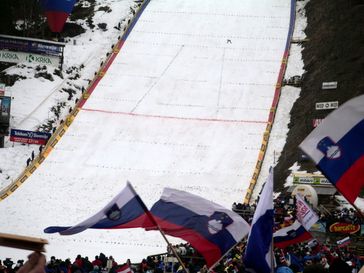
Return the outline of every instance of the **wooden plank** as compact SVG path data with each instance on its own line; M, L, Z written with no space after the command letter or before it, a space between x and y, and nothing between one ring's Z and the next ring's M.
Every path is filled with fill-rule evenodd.
M41 252L45 252L44 244L48 244L48 241L44 239L32 237L16 235L10 234L0 233L0 246L2 246L16 248L35 251Z

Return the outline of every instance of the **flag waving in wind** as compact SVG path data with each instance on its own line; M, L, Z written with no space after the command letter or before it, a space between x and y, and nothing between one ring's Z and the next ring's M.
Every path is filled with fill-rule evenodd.
M364 186L364 94L347 102L329 115L324 120L316 129L312 131L300 145L300 148L313 159L317 166L329 180L342 194L349 202L354 203L361 190Z
M133 273L133 271L129 266L128 264L125 264L121 266L117 268L116 268L115 272L118 273Z
M165 188L159 201L154 204L151 210L151 214L163 232L169 235L183 239L191 244L205 259L208 267L212 266L221 258L247 234L249 230L249 226L241 216L219 205L195 195L182 191L169 188Z
M272 243L274 219L273 204L273 170L272 168L259 199L256 210L254 214L250 233L248 239L246 251L244 259L244 264L248 270L258 273L270 273L273 267L272 260Z
M296 194L296 216L298 220L303 226L307 231L319 220L318 216L313 210L304 200L300 195L301 194Z
M155 226L152 221L148 216L148 210L129 182L128 182L125 188L100 211L86 220L74 226L54 226L48 227L43 231L46 233L54 233L58 232L62 235L72 235L83 231L89 228L96 229L121 229L125 228L150 227Z
M297 220L291 225L278 230L274 234L274 246L280 248L284 248L290 245L308 240L312 238L312 235L308 232L312 225L316 223L319 219L317 215L298 193L296 196L296 214Z
M274 233L274 246L278 248L285 248L293 244L295 244L309 240L313 237L312 236L302 225L298 220L295 220L293 224L289 226L280 229L275 232Z

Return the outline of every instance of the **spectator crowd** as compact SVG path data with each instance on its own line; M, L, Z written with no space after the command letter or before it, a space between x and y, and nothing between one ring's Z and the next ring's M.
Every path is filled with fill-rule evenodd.
M312 240L308 242L292 245L284 249L274 248L274 264L276 273L293 273L300 272L307 273L314 272L319 273L323 272L330 273L358 273L364 262L364 257L357 256L347 245L343 247L322 243ZM126 264L133 273L185 273L184 269L174 257L172 249L169 245L165 253L147 257L139 263L133 263L128 259L121 263L110 256L100 253L91 260L86 256L79 255L73 260L69 259L63 260L52 256L44 266L44 273L115 273L119 272L128 273L124 271ZM243 258L246 245L246 238L228 252L224 257L211 271L215 273L243 273L247 272L244 266ZM295 220L295 201L293 196L282 196L275 199L274 203L275 213L275 230L291 225ZM190 244L180 244L173 246L183 262L188 273L207 273L208 269L202 257ZM355 209L348 209L337 209L328 215L316 210L320 217L320 221L338 221L355 224L362 223ZM251 223L257 203L249 205L233 203L232 209L241 215L247 222ZM19 260L15 263L9 257L0 262L0 273L16 273L24 264L24 260Z

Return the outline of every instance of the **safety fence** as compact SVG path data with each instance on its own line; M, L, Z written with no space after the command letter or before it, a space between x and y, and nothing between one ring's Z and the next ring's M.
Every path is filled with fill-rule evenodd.
M296 8L296 0L291 0L290 19L289 28L285 48L282 60L276 85L273 99L270 111L266 128L264 134L256 165L245 196L244 203L247 204L250 202L251 198L261 171L263 161L266 154L267 147L276 113L277 108L279 101L281 93L282 84L287 66L291 42L293 34L295 22Z

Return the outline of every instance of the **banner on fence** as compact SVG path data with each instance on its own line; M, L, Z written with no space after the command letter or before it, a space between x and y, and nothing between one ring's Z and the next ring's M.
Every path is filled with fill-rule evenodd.
M11 129L10 136L10 141L17 142L25 143L28 144L32 144L45 145L47 142L51 135L50 133L41 132L37 132L24 130L15 129Z

